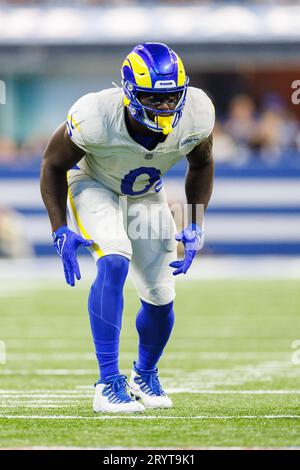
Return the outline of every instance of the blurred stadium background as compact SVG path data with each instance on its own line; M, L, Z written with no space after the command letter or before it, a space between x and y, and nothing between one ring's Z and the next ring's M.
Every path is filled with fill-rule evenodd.
M0 79L6 84L6 104L0 104L0 251L2 257L13 257L54 255L47 216L40 197L38 180L41 155L49 137L57 125L64 120L69 106L83 94L112 86L110 82L120 83L120 65L123 58L134 44L148 40L168 42L182 57L193 86L202 87L215 102L217 119L214 135L214 154L216 162L216 181L214 194L206 218L206 253L213 255L300 255L300 124L300 105L292 103L292 93L297 94L294 82L300 79L299 53L300 33L300 3L271 0L234 2L220 1L152 1L116 0L112 2L92 0L36 1L0 1ZM164 179L171 201L184 201L183 181L186 163L182 161Z

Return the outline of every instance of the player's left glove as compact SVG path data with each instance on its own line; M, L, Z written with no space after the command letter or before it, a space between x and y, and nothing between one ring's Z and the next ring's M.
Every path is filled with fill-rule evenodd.
M68 228L66 224L57 230L52 234L54 245L58 254L61 258L63 264L66 282L73 287L75 284L75 275L78 281L81 277L79 266L77 259L76 252L80 245L87 247L93 245L94 241L85 239Z
M204 231L196 224L193 223L176 235L176 240L182 242L184 246L184 259L182 260L175 261L169 264L170 267L176 268L172 275L176 275L183 273L185 275L190 267L197 252L202 249L204 242Z

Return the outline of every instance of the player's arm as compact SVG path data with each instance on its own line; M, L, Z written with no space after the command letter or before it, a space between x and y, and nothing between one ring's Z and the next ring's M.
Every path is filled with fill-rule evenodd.
M171 267L176 268L173 275L184 274L188 271L197 252L202 248L204 241L203 220L204 216L204 212L208 205L212 193L214 173L214 164L212 156L212 133L206 139L197 146L187 155L188 165L188 169L185 181L185 189L188 205L189 203L189 217L188 226L176 235L176 240L183 243L185 252L184 259L175 261L169 264Z
M208 137L191 151L187 156L188 164L188 168L185 181L185 189L187 201L191 208L191 211L189 223L193 223L203 227L203 222L204 212L207 207L212 194L214 174L214 162L212 156L212 147L213 137L211 133ZM198 206L198 215L196 210Z
M67 172L83 158L84 151L74 144L69 137L65 123L62 123L56 130L52 136L44 152L41 169L41 177L40 182L42 198L47 209L53 231L55 231L60 227L67 224L66 215L66 207L68 190L67 179Z
M67 171L79 162L84 155L84 151L74 144L70 139L67 132L66 125L62 123L54 133L49 142L44 152L41 169L41 177L40 181L42 197L48 212L53 232L54 245L58 253L62 260L66 281L71 286L75 286L75 275L78 281L81 277L78 263L76 255L76 251L79 246L92 246L93 240L86 240L79 235L70 230L67 225L66 210L68 189L67 178Z

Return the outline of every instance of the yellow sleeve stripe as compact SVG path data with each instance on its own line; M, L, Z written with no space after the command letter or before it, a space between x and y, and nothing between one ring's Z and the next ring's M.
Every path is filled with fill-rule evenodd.
M68 188L68 194L71 207L76 221L80 231L83 237L87 239L92 239L92 238L88 233L84 227L81 221L78 213L76 209L73 197L70 188ZM96 254L100 257L104 256L104 254L100 247L95 243L91 247L91 249L95 251Z

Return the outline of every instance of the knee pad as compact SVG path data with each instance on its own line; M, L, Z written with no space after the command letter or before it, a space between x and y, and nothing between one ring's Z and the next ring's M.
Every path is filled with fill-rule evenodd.
M109 283L112 288L123 288L128 272L129 266L129 260L123 256L115 254L112 254L101 257L97 262L98 276L105 276L105 283Z

